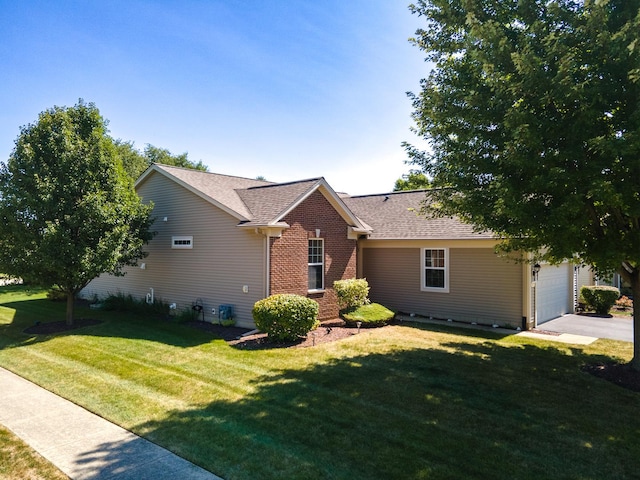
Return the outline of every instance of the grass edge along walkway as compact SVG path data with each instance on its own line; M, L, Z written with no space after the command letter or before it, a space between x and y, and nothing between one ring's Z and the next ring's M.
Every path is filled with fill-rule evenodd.
M0 424L0 478L7 480L12 479L53 480L68 480L70 478L49 461L43 457L24 441L9 429Z
M0 382L3 386L3 394L0 398L0 422L8 427L36 451L71 478L90 478L94 480L112 480L136 478L187 478L195 480L217 480L221 479L166 450L121 428L69 401L58 396L7 370L0 367Z

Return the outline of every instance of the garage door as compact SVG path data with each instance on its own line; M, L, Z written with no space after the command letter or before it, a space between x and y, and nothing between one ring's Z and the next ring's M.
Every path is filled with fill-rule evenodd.
M558 317L573 311L573 266L567 263L557 266L543 265L539 273L537 285L537 295L536 304L538 315L538 324Z

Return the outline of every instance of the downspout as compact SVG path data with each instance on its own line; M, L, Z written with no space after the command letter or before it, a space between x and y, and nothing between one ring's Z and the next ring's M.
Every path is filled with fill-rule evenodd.
M522 330L528 330L531 328L535 328L535 322L533 308L533 289L531 269L533 256L530 253L526 255L526 259L522 263L522 303Z
M265 298L269 297L270 293L270 239L271 237L267 230L265 234L265 262L266 266L265 271Z
M364 254L362 242L363 242L363 238L367 238L364 236L359 236L356 242L356 278L363 278L364 273L363 268L363 256Z

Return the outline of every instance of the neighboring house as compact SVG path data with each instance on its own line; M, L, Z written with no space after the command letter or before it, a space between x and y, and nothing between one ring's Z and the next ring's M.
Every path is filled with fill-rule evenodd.
M145 202L153 201L156 235L147 248L149 255L138 268L128 268L125 277L102 276L92 282L82 293L86 296L125 293L140 298L155 296L182 309L201 303L206 321L216 321L220 305L233 305L237 325L253 327L251 309L257 300L276 293L296 293L319 301L321 320L338 317L338 304L332 287L334 280L363 277L369 281L371 299L397 311L437 318L521 328L533 328L537 311L537 323L574 311L579 272L567 263L558 267L543 265L535 283L530 263L504 259L495 253L496 240L491 234L475 232L471 226L450 218L427 218L419 213L427 192L417 191L350 197L337 194L323 178L286 183L275 183L203 172L155 164L136 181L136 190Z
M630 284L623 279L619 273L614 273L611 277L607 278L602 278L598 277L594 274L592 274L593 282L588 284L612 286L618 288L622 296L623 295L632 297L633 293Z

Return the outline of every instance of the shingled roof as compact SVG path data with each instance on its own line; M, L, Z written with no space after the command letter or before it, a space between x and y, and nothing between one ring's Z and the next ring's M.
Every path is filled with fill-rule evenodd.
M246 189L238 190L238 194L253 215L250 224L267 224L279 221L290 208L295 205L308 194L321 179L317 178L294 182L251 187Z
M170 178L202 198L227 212L238 219L239 225L244 227L283 226L282 219L313 192L319 189L329 201L358 234L367 234L370 239L398 240L403 239L433 239L440 240L463 239L490 239L495 237L489 232L474 232L473 227L454 218L427 218L421 211L423 204L428 198L428 190L407 191L373 195L351 196L336 193L322 177L285 183L278 183L206 172L154 163L137 181L136 186L144 182L152 172L158 172Z
M237 190L256 186L267 185L271 183L264 181L225 175L159 164L153 164L136 180L136 186L141 184L154 172L158 172L170 178L197 195L224 210L228 213L242 221L249 221L253 215L238 195Z
M428 198L428 190L417 190L383 194L347 197L343 199L349 208L360 218L372 227L372 232L369 236L370 239L383 239L387 240L406 239L489 239L494 238L490 232L480 233L474 232L471 225L463 223L457 218L427 218L421 211L423 204Z
M316 190L321 191L338 212L357 233L368 233L370 229L348 209L343 200L328 184L323 177L285 183L277 183L218 174L159 164L152 164L136 182L136 186L141 185L154 172L167 176L200 197L222 209L239 220L239 225L245 227L282 225L283 217Z

